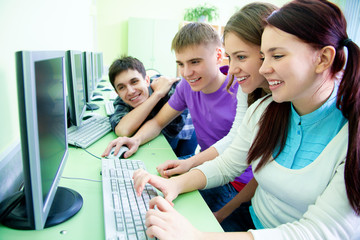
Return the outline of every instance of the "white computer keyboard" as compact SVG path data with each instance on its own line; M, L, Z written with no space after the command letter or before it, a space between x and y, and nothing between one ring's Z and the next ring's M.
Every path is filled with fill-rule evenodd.
M106 113L108 116L112 115L115 111L113 103L115 102L111 101L106 101L105 104L105 109Z
M111 131L111 126L108 117L97 115L95 115L88 119L83 121L81 126L73 126L67 129L68 143L72 145L81 147L86 148L98 140L106 134Z
M145 219L146 212L149 207L149 202L152 197L157 196L155 188L148 184L145 187L144 191L140 197L137 196L134 189L132 177L134 171L139 168L145 169L144 163L140 160L123 159L113 158L103 158L102 163L103 202L105 231L106 240L117 239L115 240L149 239L146 234Z
M118 95L115 91L111 91L110 93L109 91L109 97L108 95L109 99L110 100L115 100L118 96Z

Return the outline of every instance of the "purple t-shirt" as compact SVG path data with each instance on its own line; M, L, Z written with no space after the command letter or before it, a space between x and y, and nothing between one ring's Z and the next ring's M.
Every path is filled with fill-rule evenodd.
M200 146L202 151L205 150L222 138L227 135L233 123L236 113L238 84L233 85L230 89L231 94L226 90L226 86L229 80L229 75L219 89L215 92L208 94L206 94L200 91L198 92L192 91L190 86L186 80L182 79L178 85L174 93L168 102L172 108L178 111L182 111L186 108L188 108L191 115L197 138L198 143Z

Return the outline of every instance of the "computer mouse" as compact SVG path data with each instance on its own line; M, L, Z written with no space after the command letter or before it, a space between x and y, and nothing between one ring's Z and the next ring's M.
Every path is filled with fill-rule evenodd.
M117 155L114 155L115 147L112 148L109 155L108 154L108 158L124 158L124 156L125 152L129 150L130 149L126 146L121 146L119 151Z
M94 95L91 99L91 101L103 101L104 99L104 97L99 95L95 96Z
M93 96L104 96L100 93L95 92L94 91Z
M102 88L106 86L102 85L99 85L101 84L97 85L97 88Z

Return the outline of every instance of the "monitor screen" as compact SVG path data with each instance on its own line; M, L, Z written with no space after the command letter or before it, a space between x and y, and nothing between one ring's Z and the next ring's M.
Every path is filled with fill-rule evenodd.
M14 201L15 204L8 204L14 208L3 221L4 225L15 228L24 229L40 229L57 224L59 220L53 217L57 209L57 204L63 204L65 198L61 197L63 190L58 185L68 154L66 110L65 77L65 56L64 52L34 52L22 51L16 53L16 61L18 96L20 132L24 180L24 189L15 195L19 202Z
M43 60L35 62L35 82L36 94L37 118L39 145L40 163L43 200L45 203L57 172L67 149L66 134L66 123L64 120L64 98L63 91L59 91L59 89L63 89L63 68L62 63L63 59L59 58L55 58L55 59Z
M78 51L73 51L71 50L66 52L66 65L67 79L68 101L69 113L70 121L70 125L80 126L82 122L82 117L86 109L86 101L85 86L83 70L83 65L82 52Z
M96 83L98 83L102 80L103 70L103 53L99 52L95 53L95 60L96 76Z
M93 67L91 52L83 52L83 60L84 58L83 65L83 69L85 81L86 97L86 101L88 104L91 100L92 95L94 90L94 86Z

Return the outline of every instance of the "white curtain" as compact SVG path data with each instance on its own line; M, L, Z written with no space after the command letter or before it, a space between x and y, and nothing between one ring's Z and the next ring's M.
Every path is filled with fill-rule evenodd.
M360 1L358 0L346 0L345 3L345 7L344 12L347 22L347 31L349 38L351 38L359 47L360 45Z

